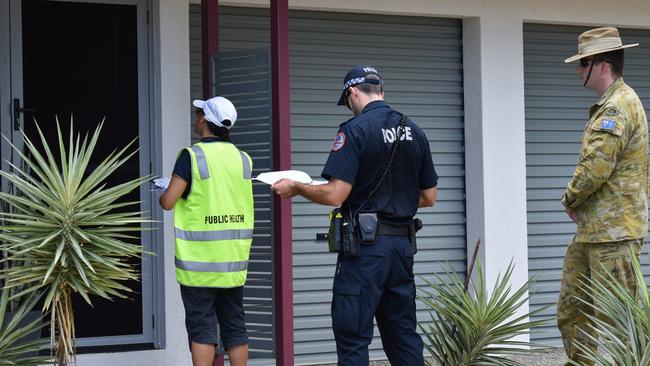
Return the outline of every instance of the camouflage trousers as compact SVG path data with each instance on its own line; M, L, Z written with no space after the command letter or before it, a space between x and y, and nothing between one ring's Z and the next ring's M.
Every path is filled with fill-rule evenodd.
M636 294L636 283L629 251L631 247L638 260L644 239L639 239L605 243L581 243L575 242L575 238L569 245L564 259L562 281L557 311L557 323L562 337L565 350L569 359L587 366L595 365L593 361L588 359L575 347L574 342L578 342L594 350L597 347L583 332L596 336L589 326L588 314L604 320L602 315L594 312L593 308L579 300L582 299L593 304L593 300L590 294L581 289L581 280L593 278L597 272L608 271L631 291ZM569 362L564 366L571 366Z

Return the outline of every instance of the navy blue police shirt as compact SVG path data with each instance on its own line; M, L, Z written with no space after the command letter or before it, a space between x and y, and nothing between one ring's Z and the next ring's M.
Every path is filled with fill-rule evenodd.
M400 113L389 107L383 100L369 102L360 114L341 124L325 166L321 174L324 179L336 178L352 184L352 189L343 208L354 214L362 203L368 198L370 192L379 180L386 167L400 120ZM433 164L428 141L423 131L407 117L405 127L396 156L393 161L391 173L374 194L361 208L358 212L377 212L382 223L399 226L406 225L411 221L418 208L420 190L430 189L437 186L438 177Z
M177 176L182 179L186 181L188 184L181 197L186 199L191 191L192 179L192 173L191 158L189 153L185 147L180 153L174 166L172 174ZM203 138L199 141L205 143L216 142L220 142L225 141L217 137L209 137Z

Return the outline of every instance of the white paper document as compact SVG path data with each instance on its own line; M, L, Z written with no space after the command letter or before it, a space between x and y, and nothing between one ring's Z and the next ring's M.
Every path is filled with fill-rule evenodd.
M289 179L297 181L306 184L315 185L319 185L328 183L328 181L320 180L314 180L306 173L301 171L295 170L286 170L284 171L277 171L261 173L254 179L261 181L270 185L281 179Z
M155 189L160 189L165 190L168 188L171 178L169 177L161 177L159 178L153 179L152 184L153 182L154 188Z

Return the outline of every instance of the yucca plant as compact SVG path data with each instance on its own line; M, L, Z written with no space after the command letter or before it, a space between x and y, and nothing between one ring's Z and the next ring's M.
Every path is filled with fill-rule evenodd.
M629 252L637 285L637 294L631 293L610 271L597 271L592 279L584 279L581 283L582 291L590 291L593 302L588 302L581 300L603 316L597 317L588 314L590 325L595 334L585 333L588 338L610 357L606 357L603 353L576 342L575 346L583 352L587 358L592 360L595 366L650 366L650 294L638 260L633 252ZM571 361L575 365L582 364Z
M6 282L4 289L22 287L15 296L40 291L44 291L43 310L50 315L51 342L57 364L66 365L75 358L74 340L75 336L74 317L71 298L73 292L79 294L91 305L91 294L110 299L114 297L125 297L132 290L120 282L127 280L138 280L138 273L128 262L128 258L139 257L142 252L141 246L127 242L138 237L133 232L140 232L142 223L149 222L138 209L124 212L126 208L137 207L140 202L121 202L120 198L139 187L148 177L141 177L110 187L105 182L123 163L136 153L138 149L130 149L135 139L125 147L115 150L92 169L88 169L94 149L99 138L103 122L96 128L91 138L74 135L72 121L67 148L57 118L58 160L50 148L40 128L36 125L40 139L42 151L22 132L26 153L11 145L30 171L12 165L13 173L1 171L0 175L13 184L19 195L0 192L0 199L12 206L12 212L3 213L5 225L0 228L0 239L10 261L24 264L4 269L0 275ZM5 137L6 143L12 143Z
M434 280L423 278L424 284L418 288L419 292L418 299L424 303L431 317L432 321L417 323L425 338L425 347L436 363L427 362L428 365L461 366L490 365L520 365L520 363L506 358L507 355L527 353L534 347L530 342L518 341L512 338L528 333L530 328L544 325L549 319L530 321L529 318L545 310L545 307L522 315L516 314L521 306L528 301L528 292L531 286L531 280L526 281L520 288L513 291L510 285L510 281L514 267L511 262L503 276L499 275L492 290L488 292L483 272L479 263L477 267L476 281L470 281L467 291L463 281L450 265L445 265L445 278L435 273Z
M0 300L0 366L34 366L50 362L51 358L46 356L38 356L37 352L48 344L48 340L40 337L40 330L46 325L43 321L43 315L33 320L29 321L26 317L34 308L39 298L37 294L33 293L25 298L12 313L12 317L8 318L9 298L9 289L1 289ZM27 340L32 333L38 333L38 339L34 340Z
M0 281L0 366L9 365L35 365L48 363L52 357L38 356L38 352L47 345L48 340L41 337L41 330L45 325L42 312L34 309L40 297L37 293L32 293L26 297L10 299L10 292L20 291L20 288L4 289L4 281ZM8 261L6 251L1 251L0 262L0 271L8 267L21 264ZM4 201L0 201L0 227L6 226L2 212L12 212L12 208ZM8 192L15 194L16 193L12 184L8 184ZM0 248L5 246L0 243Z

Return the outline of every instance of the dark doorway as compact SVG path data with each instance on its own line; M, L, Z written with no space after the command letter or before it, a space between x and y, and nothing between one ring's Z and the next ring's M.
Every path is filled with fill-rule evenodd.
M33 116L27 114L24 119L24 128L30 139L38 140L34 118L48 138L50 146L57 145L55 115L59 118L65 136L69 134L70 118L74 117L74 128L83 134L93 132L100 121L105 119L100 142L95 151L93 164L97 164L112 151L123 146L139 135L138 104L137 18L136 6L71 2L22 0L23 71L24 106L35 109ZM74 300L76 331L77 338L137 334L143 334L141 286L139 282L127 283L134 291L129 300L116 299L108 301L98 297L92 297L93 307L88 306L79 295ZM138 177L140 173L137 153L112 177L111 185ZM131 201L140 201L139 191L134 191L127 199ZM141 266L138 261L134 266Z

